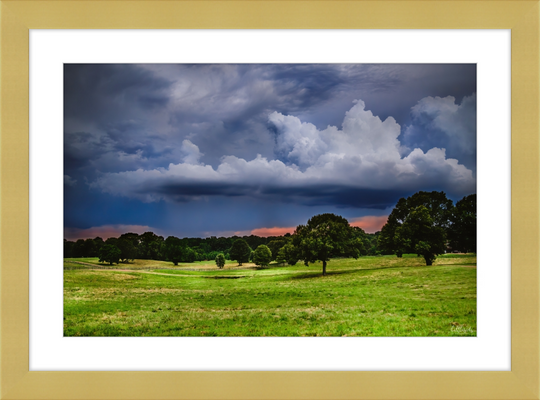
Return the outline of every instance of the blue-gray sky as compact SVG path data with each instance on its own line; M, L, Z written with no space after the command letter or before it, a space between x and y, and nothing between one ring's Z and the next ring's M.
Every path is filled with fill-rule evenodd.
M64 213L65 237L69 239L116 236L127 231L142 233L148 229L165 236L191 237L215 235L285 233L318 213L335 212L369 231L377 230L400 197L408 196L419 190L444 190L454 201L476 191L476 66L472 64L327 64L157 65L67 64L64 69Z

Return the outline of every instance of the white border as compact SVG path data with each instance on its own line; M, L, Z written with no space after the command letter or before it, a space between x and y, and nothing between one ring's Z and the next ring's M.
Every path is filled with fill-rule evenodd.
M339 30L329 31L251 31L187 30L181 31L91 30L30 30L30 370L390 370L510 370L510 30L364 31ZM478 258L478 338L106 338L63 338L63 287L62 272L63 206L63 63L265 63L288 62L315 63L478 63L478 221L479 225Z

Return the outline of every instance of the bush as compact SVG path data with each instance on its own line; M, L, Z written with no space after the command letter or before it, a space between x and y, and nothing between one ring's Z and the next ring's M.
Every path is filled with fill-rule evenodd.
M220 253L216 256L215 261L218 268L221 269L224 267L225 263L225 259L224 255Z

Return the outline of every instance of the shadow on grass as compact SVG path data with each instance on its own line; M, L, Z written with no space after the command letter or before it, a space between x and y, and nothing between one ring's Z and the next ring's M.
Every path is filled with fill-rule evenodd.
M358 269L345 270L333 271L327 271L326 276L339 275L349 274L362 272L367 271L385 270L392 269L415 268L423 268L426 266L393 266L389 267L368 268ZM316 271L298 274L290 277L290 279L305 279L323 277L322 270L318 270L320 271Z
M245 278L248 276L233 276L220 275L216 276L200 276L200 277L208 279L236 279ZM199 277L198 275L197 277Z
M478 264L475 262L473 263L463 263L455 264L450 263L448 264L438 263L434 266L457 266L455 267L462 266L475 266Z

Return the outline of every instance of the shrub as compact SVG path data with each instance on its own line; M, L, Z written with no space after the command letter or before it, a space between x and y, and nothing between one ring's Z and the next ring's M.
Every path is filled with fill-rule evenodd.
M225 259L224 255L220 253L216 256L215 261L218 268L221 269L224 267L225 263Z

